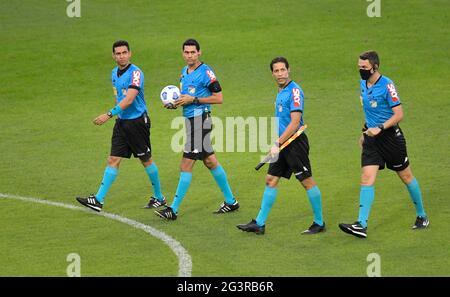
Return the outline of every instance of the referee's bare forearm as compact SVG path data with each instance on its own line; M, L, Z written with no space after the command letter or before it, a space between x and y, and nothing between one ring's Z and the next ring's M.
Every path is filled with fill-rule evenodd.
M135 89L131 88L130 87L127 91L126 96L119 104L122 110L124 110L130 106L131 105L138 94L139 91Z
M204 104L222 104L223 102L223 97L222 92L218 92L220 93L212 93L212 95L208 97L197 98L199 99L199 103Z
M282 144L292 136L298 129L300 122L301 117L301 113L299 112L291 112L291 121L284 132L283 133L279 138L278 141L279 144Z

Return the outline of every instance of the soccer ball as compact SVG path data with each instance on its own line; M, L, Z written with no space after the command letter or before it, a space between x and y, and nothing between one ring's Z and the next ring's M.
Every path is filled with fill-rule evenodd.
M181 94L179 88L173 85L169 85L165 87L164 87L161 92L160 94L160 98L162 102L165 107L169 106L170 108L175 102L175 101L179 99Z

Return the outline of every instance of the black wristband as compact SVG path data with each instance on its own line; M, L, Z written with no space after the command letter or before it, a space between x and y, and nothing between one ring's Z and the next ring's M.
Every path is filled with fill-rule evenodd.
M200 102L199 103L199 98L197 97L195 97L193 101L194 104L199 104Z
M383 124L381 124L377 127L382 131L386 130L385 129Z

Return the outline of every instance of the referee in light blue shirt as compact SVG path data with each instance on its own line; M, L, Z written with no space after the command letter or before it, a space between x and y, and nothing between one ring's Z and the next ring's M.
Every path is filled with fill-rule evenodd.
M386 167L396 172L406 186L416 210L416 220L412 229L424 229L430 224L423 206L422 195L418 182L412 174L407 153L405 138L399 124L403 117L403 111L398 93L392 80L385 76L380 74L378 70L380 65L379 56L375 51L366 51L359 56L358 66L361 78L360 83L360 96L365 118L365 122L360 142L362 147L361 164L362 169L361 180L359 218L354 224L338 224L341 230L356 237L367 238L367 224L371 207L375 196L375 190L374 186L377 173Z
M179 181L174 199L171 205L162 210L156 211L157 215L165 219L172 220L176 220L181 202L182 202L190 186L192 178L192 171L196 161L200 159L209 170L224 196L224 201L214 214L222 214L235 211L239 208L239 204L231 190L225 170L219 163L211 145L210 134L212 130L211 109L211 104L221 104L223 101L222 90L219 82L215 74L210 67L199 59L201 55L200 46L197 40L193 39L188 39L182 44L183 57L187 65L182 70L180 81L181 98L176 101L175 107L183 106L183 114L185 118L187 142L185 144L183 156L180 166L181 169Z
M139 158L151 182L154 193L149 202L144 208L152 208L167 204L161 191L158 169L156 165L152 160L150 137L150 119L147 113L147 109L144 97L144 73L135 65L130 63L131 53L129 45L127 41L120 40L114 43L112 48L113 52L112 56L117 65L112 71L111 78L116 102L116 106L108 112L101 115L94 119L94 124L101 125L113 117L117 116L113 131L111 147L111 151L101 184L96 194L93 194L87 197L77 197L77 201L83 205L96 211L100 212L103 206L106 195L116 178L122 158L130 158L133 153L134 157Z
M312 171L309 158L309 144L307 136L304 132L284 149L280 153L279 146L287 140L303 125L304 105L304 96L303 91L297 83L290 79L289 74L290 70L288 60L283 57L277 57L271 61L270 68L279 88L275 104L275 115L278 119L279 124L278 139L275 146L271 150L272 155L278 155L278 159L274 162L270 164L266 178L266 185L262 200L261 207L258 216L253 220L246 224L242 224L237 226L241 230L258 234L265 234L265 223L271 209L276 199L278 192L277 187L280 177L290 179L292 172L305 189L313 210L314 218L312 225L301 234L316 234L325 231L325 225L322 214L322 202L321 193L316 183L312 177Z

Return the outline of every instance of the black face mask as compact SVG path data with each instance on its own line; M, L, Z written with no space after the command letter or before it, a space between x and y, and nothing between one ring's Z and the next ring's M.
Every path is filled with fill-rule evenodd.
M368 70L363 69L359 69L360 75L363 80L368 80L371 76L374 73L370 73L373 68Z

